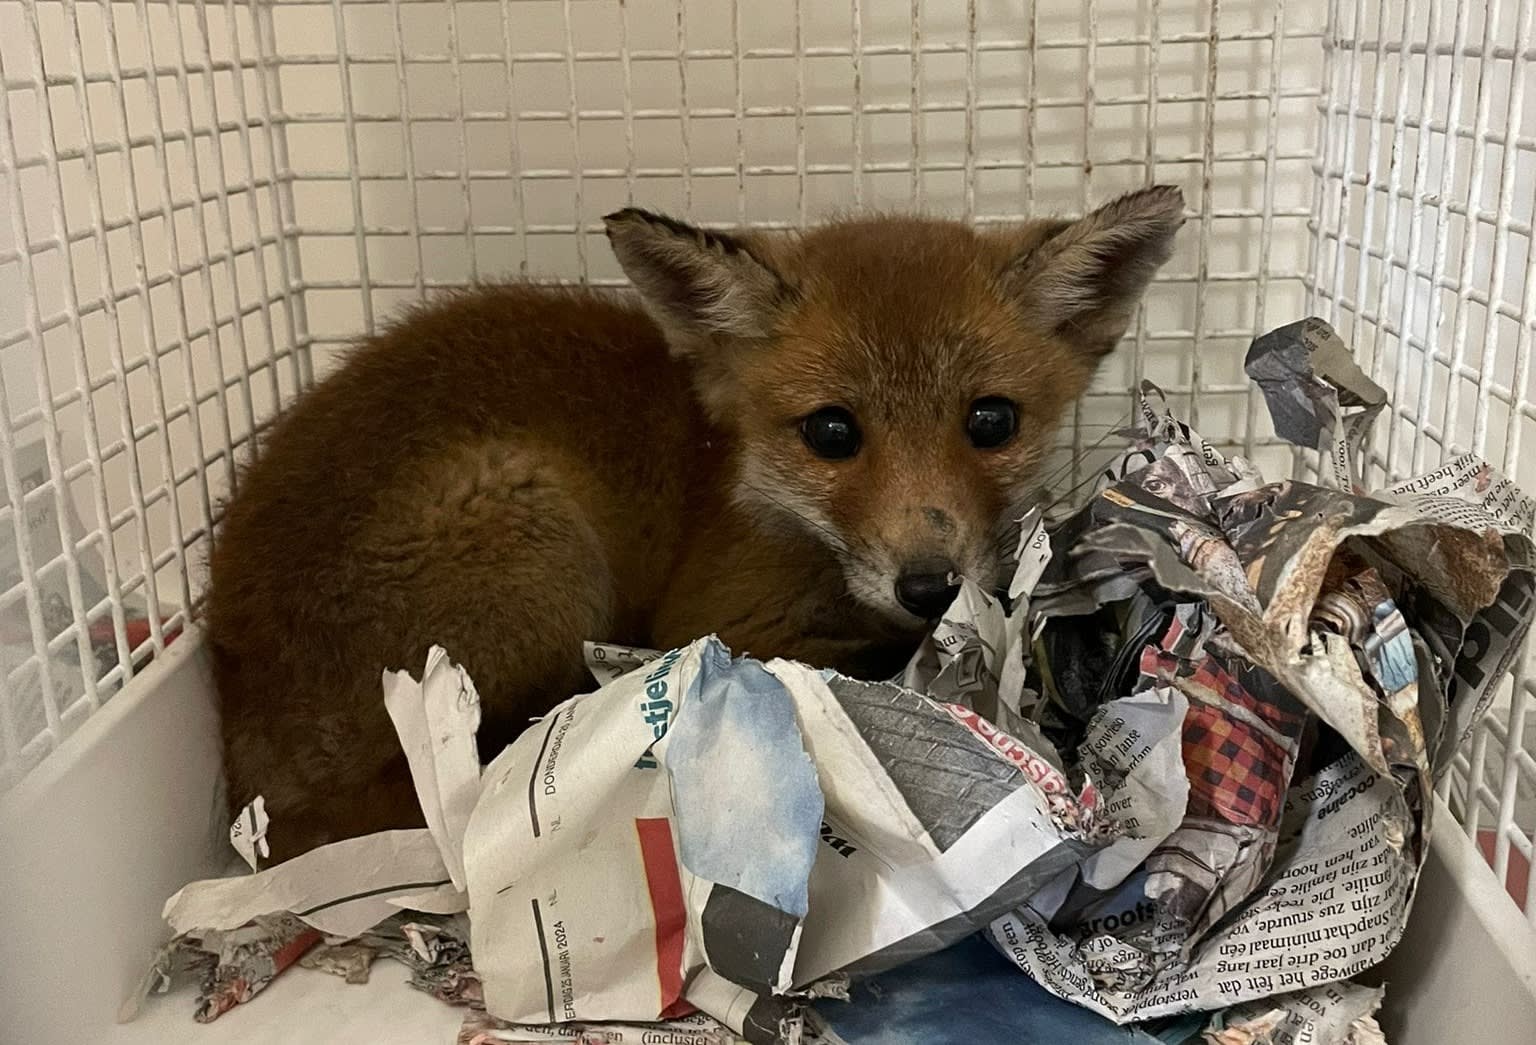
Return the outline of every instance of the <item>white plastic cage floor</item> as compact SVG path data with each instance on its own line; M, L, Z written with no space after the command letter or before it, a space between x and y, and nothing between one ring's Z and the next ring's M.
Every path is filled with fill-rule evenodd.
M191 988L149 998L137 1019L91 1035L89 1041L114 1045L167 1045L176 1041L196 1045L302 1045L313 1042L343 1045L381 1045L398 1042L414 1045L452 1045L466 1012L407 986L407 969L385 958L374 963L368 984L348 984L333 974L302 968L289 968L250 1002L235 1007L210 1024L197 1024L192 1017L196 994Z

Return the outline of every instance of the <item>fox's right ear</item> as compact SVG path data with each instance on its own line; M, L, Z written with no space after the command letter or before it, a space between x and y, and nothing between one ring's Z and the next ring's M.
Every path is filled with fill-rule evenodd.
M788 293L783 280L745 237L703 230L665 216L630 207L604 218L607 235L619 263L640 294L645 307L664 330L675 350L688 353L701 342L716 338L755 339L767 336Z

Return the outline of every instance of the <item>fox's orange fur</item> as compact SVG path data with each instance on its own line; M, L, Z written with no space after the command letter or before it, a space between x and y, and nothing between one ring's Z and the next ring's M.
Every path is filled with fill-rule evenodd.
M231 802L265 795L277 859L346 836L423 822L397 741L380 699L383 669L421 670L429 646L439 643L473 675L483 699L482 751L493 754L553 704L586 687L580 644L594 638L669 647L715 631L737 652L788 656L857 673L889 673L907 656L926 624L893 593L903 569L951 569L995 588L1009 525L1028 508L1055 427L1124 330L1182 220L1178 190L1157 188L1125 197L1075 222L1041 221L995 231L924 218L841 220L801 234L714 234L631 209L608 219L609 240L643 303L589 291L503 285L470 290L422 307L357 349L339 371L300 398L269 433L230 502L212 556L207 622L222 705ZM850 412L863 436L852 457L827 461L809 449L801 422L829 405ZM978 450L966 433L971 403L990 396L1016 403L1017 431L999 447Z

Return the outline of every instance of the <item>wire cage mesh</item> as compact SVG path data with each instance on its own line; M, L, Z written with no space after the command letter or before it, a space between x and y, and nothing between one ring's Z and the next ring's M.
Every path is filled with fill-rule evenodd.
M1063 430L1060 457L1068 489L1093 475L1101 441L1130 415L1132 387L1152 378L1215 444L1244 451L1272 476L1309 463L1278 443L1240 365L1253 335L1311 312L1332 320L1395 404L1373 450L1375 476L1400 476L1471 448L1536 490L1536 453L1520 453L1536 412L1530 372L1536 112L1525 112L1533 12L1518 1L1092 0L1083 5L996 0L757 4L638 0L0 0L0 465L0 790L14 786L195 618L209 538L238 463L266 422L352 342L434 289L503 276L622 283L602 236L600 216L631 201L717 226L798 227L838 208L924 209L986 223L1079 210L1154 180L1183 187L1191 219L1123 345ZM1536 761L1524 739L1531 680L1523 669L1460 754L1449 797L1502 878L1528 866L1536 820Z

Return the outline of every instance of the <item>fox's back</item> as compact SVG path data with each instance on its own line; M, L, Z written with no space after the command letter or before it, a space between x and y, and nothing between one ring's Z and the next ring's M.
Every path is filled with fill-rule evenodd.
M417 819L409 779L378 697L382 670L420 670L429 645L441 644L469 670L488 699L481 737L494 751L552 699L581 687L580 641L600 635L622 635L645 610L623 593L657 586L677 540L677 531L653 523L677 518L683 472L672 458L703 424L682 371L646 314L608 295L506 284L467 291L421 307L352 352L341 368L298 399L263 440L231 497L213 551L205 617L221 701L231 799L238 805L260 794L291 823L274 852L284 857L345 833L396 826Z
M337 372L302 396L263 439L254 461L242 474L221 530L214 566L215 581L270 564L323 576L343 565L357 530L393 491L450 458L467 445L495 441L532 446L570 468L584 495L632 497L654 472L644 446L662 450L698 423L685 375L668 354L664 340L646 314L614 296L586 291L503 284L470 290L421 306L382 334L355 347ZM261 546L281 555L275 560L251 553ZM225 548L242 561L219 561Z

